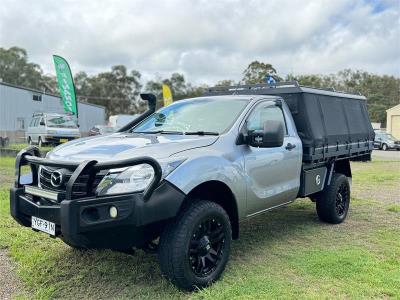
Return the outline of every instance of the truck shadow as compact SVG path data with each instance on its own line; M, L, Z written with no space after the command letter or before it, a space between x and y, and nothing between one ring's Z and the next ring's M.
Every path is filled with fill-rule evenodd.
M162 276L158 265L157 256L146 254L139 250L133 256L109 250L95 251L81 251L68 248L64 253L62 260L66 260L65 264L71 265L70 270L66 270L58 280L64 280L69 277L74 283L74 290L79 291L80 296L88 297L111 298L128 296L132 297L151 294L158 295L162 298L178 297L186 294L179 291ZM252 263L254 256L266 260L260 251L274 245L286 244L288 236L296 236L301 239L306 238L308 233L319 226L326 226L318 221L313 204L306 200L298 204L282 208L256 217L241 224L241 232L240 239L232 243L231 259L227 271L239 268L242 263ZM75 280L78 272L79 280Z

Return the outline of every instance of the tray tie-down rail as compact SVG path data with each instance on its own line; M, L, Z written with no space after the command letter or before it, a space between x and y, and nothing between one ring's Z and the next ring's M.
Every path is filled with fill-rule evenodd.
M89 178L87 188L90 189L96 173L102 170L105 170L130 167L141 164L149 164L154 170L154 175L152 180L148 187L143 192L143 197L145 201L147 201L160 182L162 177L162 169L159 163L154 158L146 156L113 161L99 162L95 160L86 160L82 162L65 161L57 160L52 160L41 157L39 149L33 145L20 151L16 157L15 168L15 187L20 188L23 186L20 181L21 175L21 167L25 165L29 165L32 173L32 181L31 185L38 185L38 168L40 165L49 167L64 168L73 172L66 185L65 200L72 200L73 196L73 187L76 180L83 174L88 174Z

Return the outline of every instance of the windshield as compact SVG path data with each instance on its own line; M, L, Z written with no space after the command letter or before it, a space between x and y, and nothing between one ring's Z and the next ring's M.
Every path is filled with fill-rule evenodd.
M383 139L395 141L396 139L395 137L390 134L386 133L380 133L382 134L378 134L377 136L382 138Z
M75 122L71 117L67 116L47 116L47 125L48 127L67 128L77 128L77 126Z
M227 99L214 99L201 98L182 101L180 101L161 109L137 125L133 130L133 132L149 133L153 132L168 133L178 133L185 134L189 133L210 134L220 134L227 130L234 122L238 116L246 106L249 100L237 98Z

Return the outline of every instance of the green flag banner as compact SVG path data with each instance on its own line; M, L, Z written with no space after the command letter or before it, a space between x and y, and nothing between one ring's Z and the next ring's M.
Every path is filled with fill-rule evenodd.
M55 66L58 84L59 89L61 94L61 99L62 97L65 112L72 114L77 116L78 112L76 99L75 90L73 79L69 65L65 59L57 55L53 55L53 58Z

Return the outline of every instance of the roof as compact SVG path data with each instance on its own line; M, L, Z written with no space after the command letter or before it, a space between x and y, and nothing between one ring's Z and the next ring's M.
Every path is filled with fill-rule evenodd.
M363 95L336 91L332 88L323 89L304 86L299 85L296 81L291 82L280 82L272 84L261 84L247 85L225 86L218 86L209 88L205 94L206 95L221 95L234 94L265 95L303 93L319 94L338 97L347 98L357 99L362 100L366 100L365 96L361 96Z
M0 85L1 85L18 89L20 89L32 92L38 94L50 96L55 97L60 99L61 97L58 95L51 93L47 93L44 91L42 91L34 89L21 86L15 85L8 83L0 81ZM90 103L78 101L81 104L88 105L105 109L105 107L104 106Z
M400 112L400 104L397 105L386 110L386 112L387 112L395 110L399 110Z

